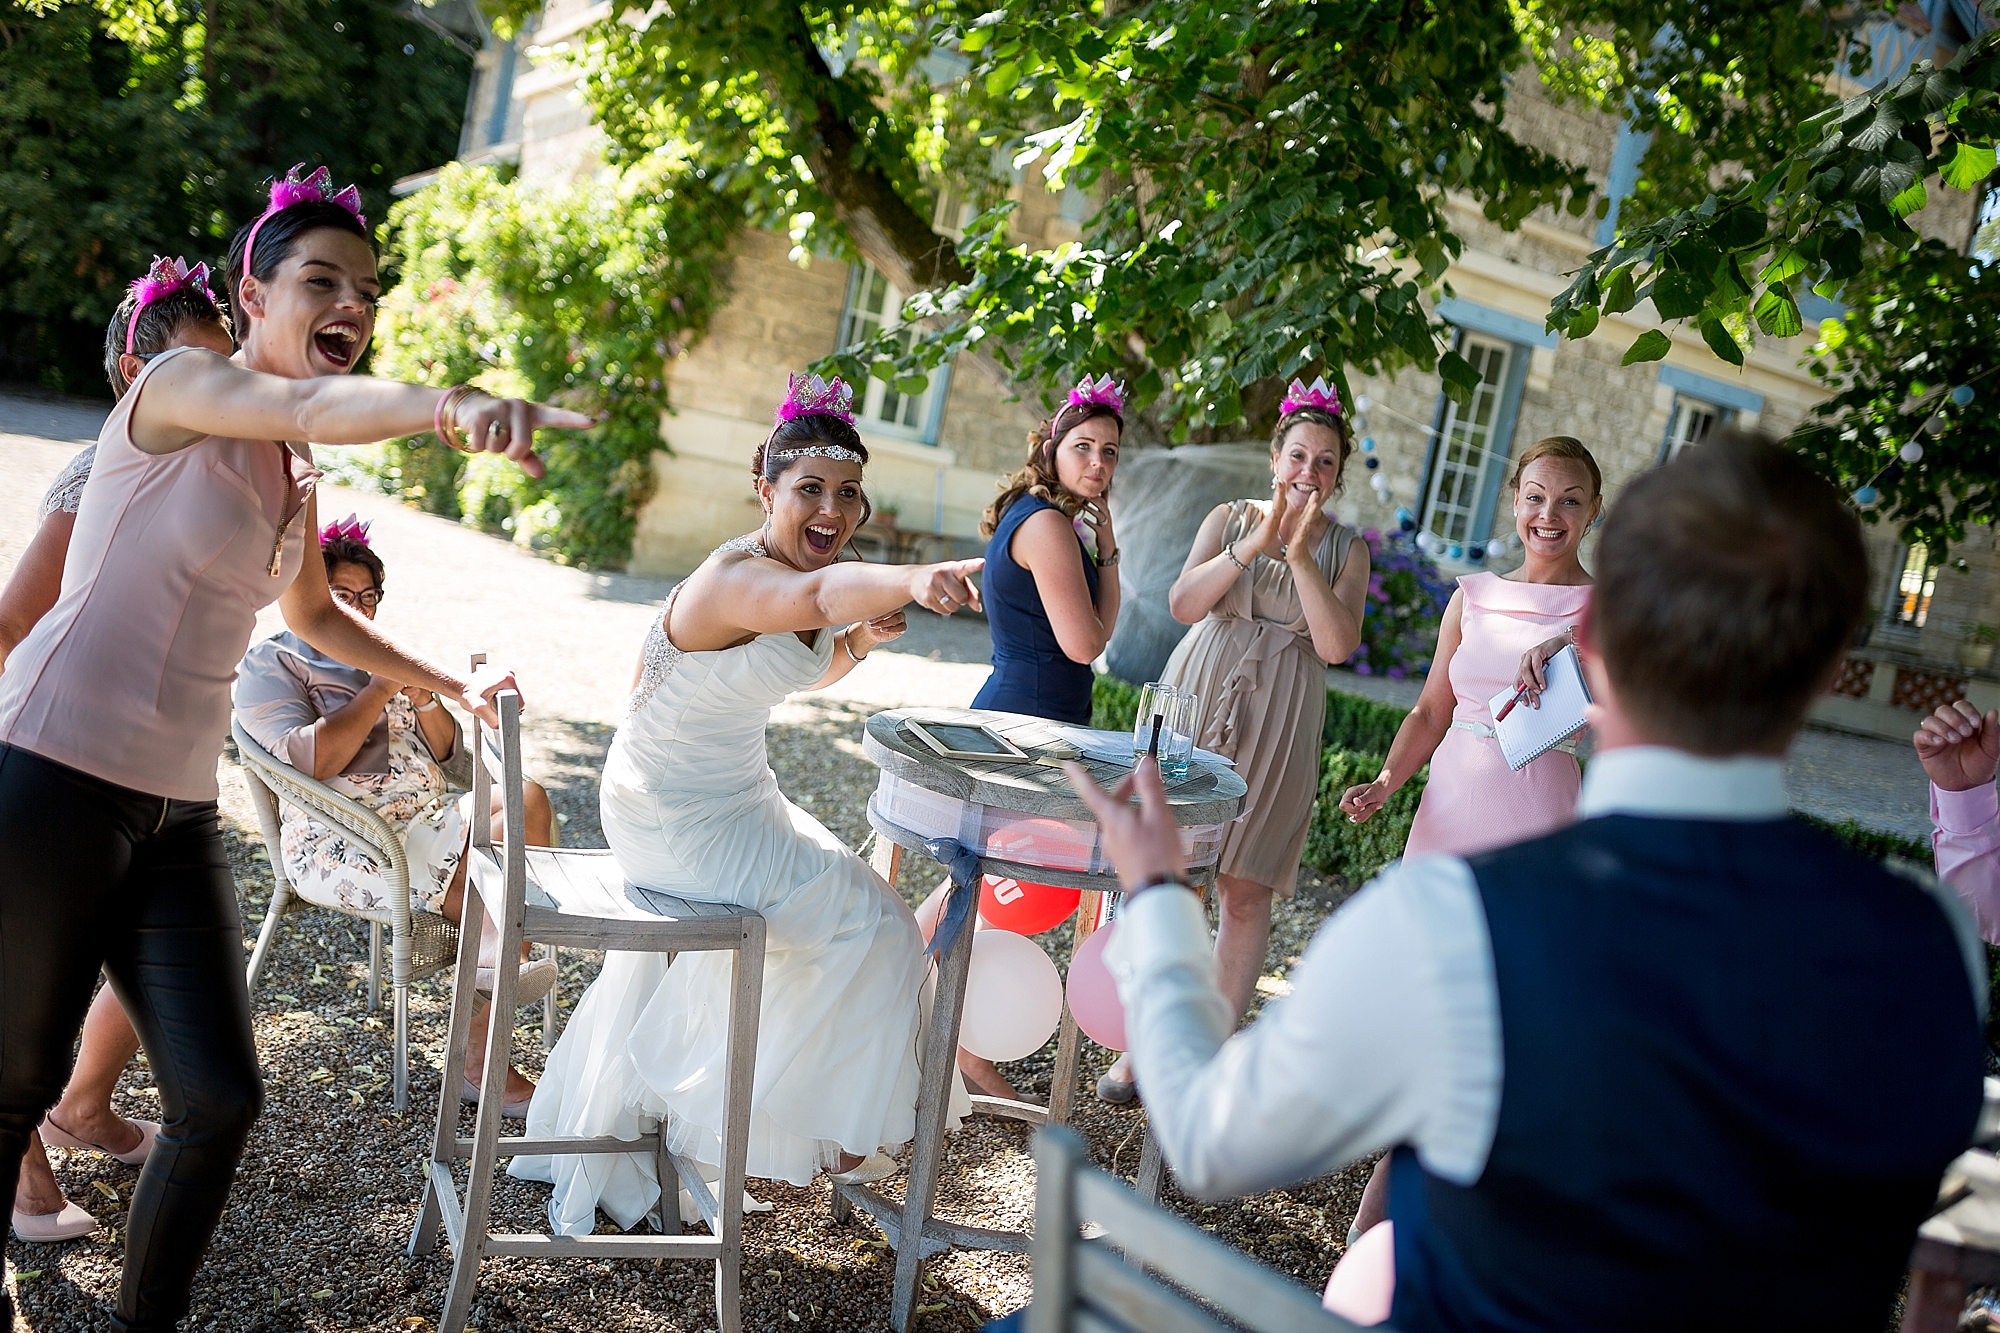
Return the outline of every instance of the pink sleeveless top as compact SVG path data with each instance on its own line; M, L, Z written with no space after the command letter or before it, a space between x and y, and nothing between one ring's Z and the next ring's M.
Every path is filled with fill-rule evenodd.
M216 766L229 725L231 684L261 608L277 598L302 567L307 503L317 476L308 445L209 436L167 455L148 454L131 443L128 421L152 373L179 349L151 361L110 414L102 430L67 555L60 599L13 652L0 676L0 741L140 793L186 800L213 800L218 794Z

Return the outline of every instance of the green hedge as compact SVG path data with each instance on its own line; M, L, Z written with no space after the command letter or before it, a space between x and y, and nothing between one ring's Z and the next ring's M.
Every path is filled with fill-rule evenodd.
M1427 769L1420 771L1391 796L1385 806L1363 824L1353 824L1337 806L1346 788L1373 780L1383 767L1384 755L1380 752L1330 748L1322 753L1320 782L1302 857L1305 864L1325 874L1342 876L1350 885L1359 886L1402 854L1427 777Z
M1092 693L1091 728L1131 732L1136 721L1140 688L1108 674L1099 673L1094 679Z

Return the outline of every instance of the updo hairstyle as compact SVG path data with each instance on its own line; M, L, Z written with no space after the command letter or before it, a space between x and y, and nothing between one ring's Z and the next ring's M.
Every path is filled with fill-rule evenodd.
M864 469L869 461L869 453L853 423L828 413L806 413L778 424L753 455L753 474L773 485L801 459L779 457L784 453L823 445L843 448L858 454ZM866 525L872 516L872 503L863 488L863 515L857 527Z
M980 527L980 536L990 538L1010 506L1024 495L1032 495L1056 507L1073 521L1082 510L1084 502L1061 486L1054 462L1055 447L1073 429L1094 418L1109 417L1118 425L1122 437L1122 415L1106 403L1066 404L1049 422L1037 425L1027 436L1028 451L1024 465L1001 481L1001 493L985 510Z
M1526 467L1536 461L1546 458L1555 458L1583 463L1591 479L1593 500L1602 497L1602 475L1598 464L1588 449L1577 438L1569 436L1553 436L1541 439L1530 446L1520 455L1509 483L1510 488L1518 490Z
M321 550L324 564L329 573L336 564L347 563L358 565L367 570L374 586L378 591L384 587L385 566L379 556L368 546L350 537L340 536L322 541Z
M1302 406L1280 416L1274 429L1271 441L1271 451L1274 458L1283 447L1290 429L1301 424L1312 424L1325 427L1333 432L1338 443L1338 466L1334 495L1344 492L1344 468L1353 451L1351 428L1344 417L1325 408L1316 406Z
M177 288L145 305L134 326L131 319L139 294L129 290L106 326L103 365L115 397L121 399L130 386L119 367L130 328L133 352L145 356L166 350L180 332L187 327L211 322L230 334L230 323L207 292L192 284Z
M256 232L257 250L254 256L244 256L244 248L256 223L246 224L233 238L227 259L227 299L233 304L240 300L242 282L246 274L267 282L278 267L295 252L299 239L310 231L327 228L345 231L371 243L367 228L346 208L329 201L309 200L294 204L270 215Z

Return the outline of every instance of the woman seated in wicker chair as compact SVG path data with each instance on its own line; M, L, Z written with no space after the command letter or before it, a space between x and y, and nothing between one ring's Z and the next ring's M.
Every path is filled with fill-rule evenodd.
M241 661L233 698L237 720L272 756L373 810L403 837L409 868L410 907L460 922L464 890L464 859L469 833L471 794L450 800L444 766L460 767L462 743L456 719L430 691L345 665L319 653L295 635L286 631L252 646ZM386 909L393 893L373 855L341 830L285 802L281 804L281 845L286 875L299 899L350 914ZM321 548L332 596L356 614L373 621L384 592L384 564L368 543L366 524L351 516L322 530ZM539 846L554 845L554 817L545 789L531 781L525 783L526 842ZM517 996L524 1006L545 996L558 979L553 960L524 961ZM476 1102L490 1007L474 1017L463 1101ZM504 1103L507 1115L522 1115L535 1085L511 1068ZM498 931L490 919L482 933L481 990L489 995ZM490 818L500 817L500 793L494 791Z

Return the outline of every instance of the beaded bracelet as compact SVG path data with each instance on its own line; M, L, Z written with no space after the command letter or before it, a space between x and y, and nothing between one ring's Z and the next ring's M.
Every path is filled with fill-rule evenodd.
M1234 554L1233 542L1225 545L1224 552L1230 560L1240 571L1249 572L1250 566L1245 564Z
M458 430L454 419L457 408L464 400L477 390L465 383L449 388L439 400L434 411L434 434L448 447L461 453L472 453Z

